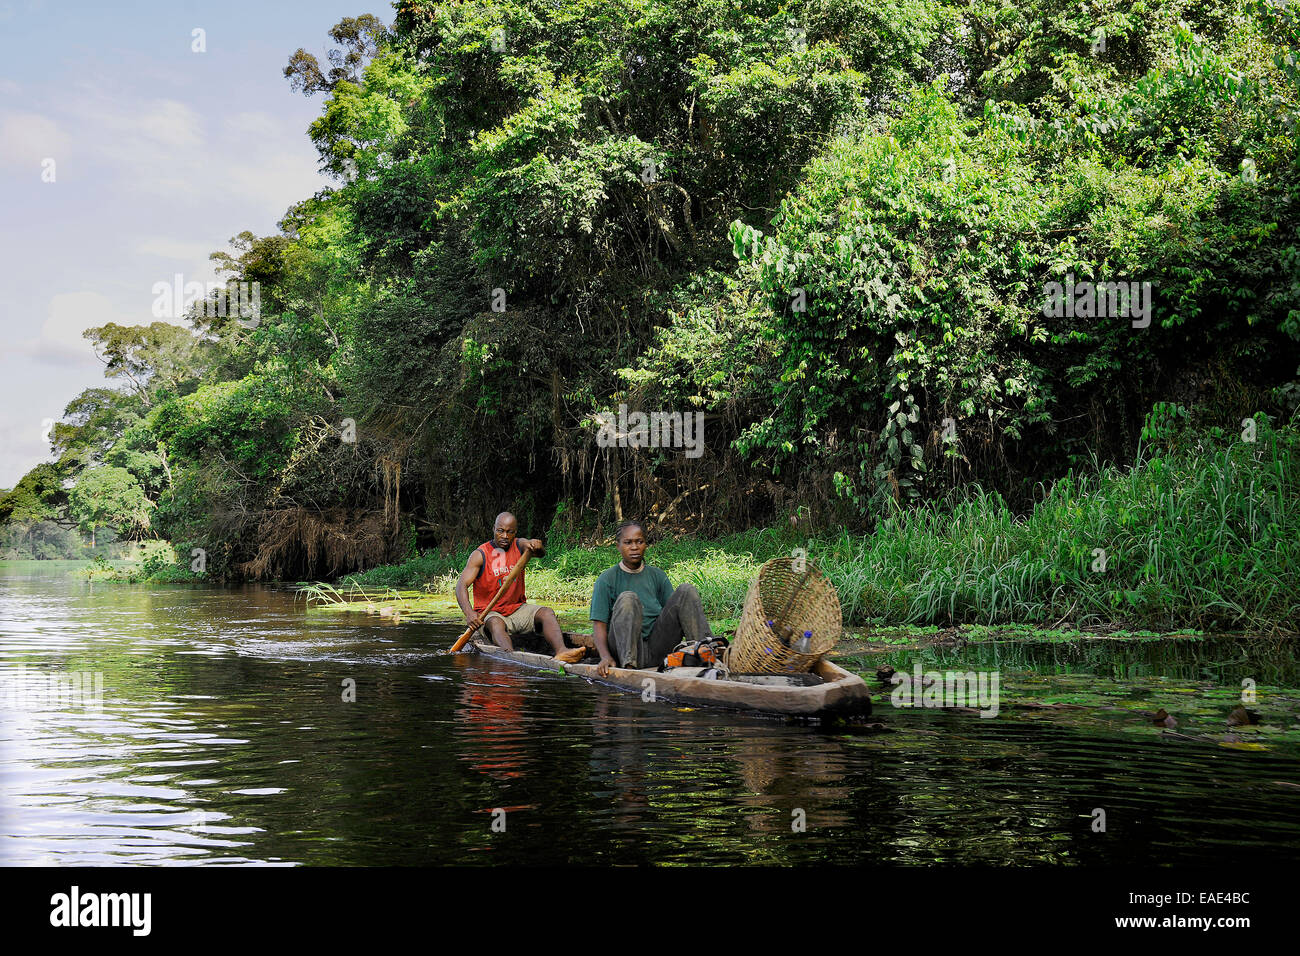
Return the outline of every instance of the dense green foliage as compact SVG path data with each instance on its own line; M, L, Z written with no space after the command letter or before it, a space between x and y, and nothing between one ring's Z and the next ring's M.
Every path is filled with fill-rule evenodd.
M131 475L146 504L121 496L98 517L123 536L163 535L184 555L200 547L216 576L330 577L406 558L415 547L477 544L502 506L570 545L604 535L617 518L643 515L654 530L720 537L758 524L882 534L934 536L966 492L977 487L999 522L1047 506L1039 489L1068 474L1056 500L1100 467L1134 462L1153 408L1176 405L1197 435L1266 415L1287 448L1300 391L1300 181L1297 177L1300 20L1287 4L1208 0L953 2L942 0L462 0L400 3L392 27L362 16L335 27L328 70L300 49L285 70L295 90L324 99L308 133L338 185L294 206L273 236L242 234L214 258L231 280L260 287L258 317L194 310L191 335L163 323L88 332L122 391L92 389L73 401L53 437L57 460L0 501L0 519L32 522L60 515L110 476ZM706 454L694 459L673 448L599 447L596 415L617 408L705 413ZM1002 611L955 569L950 578L886 613L907 618ZM1219 612L1186 604L1199 619L1256 620L1280 606L1257 595ZM1134 283L1148 295L1055 298L1052 284ZM1093 616L1149 586L1135 578L1071 612ZM1073 567L1058 547L1018 573L1026 583ZM1026 584L1023 606L1070 613ZM1104 529L1113 549L1133 550L1121 525ZM1187 475L1210 476L1218 465L1186 461ZM1224 542L1191 536L1180 547L1218 547Z

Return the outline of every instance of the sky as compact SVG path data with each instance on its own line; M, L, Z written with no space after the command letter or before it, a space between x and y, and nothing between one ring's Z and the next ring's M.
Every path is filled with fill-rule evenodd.
M69 2L54 0L0 0L0 488L10 488L32 466L51 457L44 432L81 390L111 384L82 331L108 323L151 324L155 282L214 280L209 254L246 229L259 236L273 233L289 206L336 182L318 172L318 157L306 131L323 106L320 93L310 98L292 91L282 69L300 46L325 63L329 28L344 17L372 13L390 25L395 13L387 0L184 0Z

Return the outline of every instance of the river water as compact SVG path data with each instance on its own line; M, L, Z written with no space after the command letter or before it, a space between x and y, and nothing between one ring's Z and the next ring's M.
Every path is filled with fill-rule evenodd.
M471 656L443 654L456 632L452 627L313 613L288 590L87 583L53 564L0 566L0 831L0 862L12 865L203 864L334 865L541 864L1204 864L1218 867L1292 860L1300 844L1300 728L1292 647L1261 641L974 647L924 659L929 664L1000 668L1005 694L1075 705L1062 711L1003 706L997 719L891 707L888 687L876 692L876 726L821 727L650 702L556 674L515 670ZM1222 720L1238 695L1243 674L1258 682L1260 726L1231 733ZM1168 733L1135 708L1181 701L1179 728ZM99 674L83 682L82 696L51 694L46 677ZM911 655L890 658L899 669L912 667Z

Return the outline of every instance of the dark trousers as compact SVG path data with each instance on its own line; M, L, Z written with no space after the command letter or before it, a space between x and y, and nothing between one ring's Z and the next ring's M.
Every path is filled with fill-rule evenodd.
M676 588L664 606L647 637L642 638L643 606L637 595L631 591L622 592L615 600L608 625L608 644L617 666L628 668L657 667L678 644L684 641L706 640L712 636L698 592L694 585L687 583Z

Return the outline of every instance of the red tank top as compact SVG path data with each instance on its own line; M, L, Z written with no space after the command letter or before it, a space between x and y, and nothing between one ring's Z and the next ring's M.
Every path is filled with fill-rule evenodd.
M522 552L517 540L504 551L498 551L490 540L477 548L484 555L484 565L473 583L472 601L475 612L481 612L496 594L500 584L522 557ZM526 568L512 583L493 610L507 617L526 602L525 589Z

